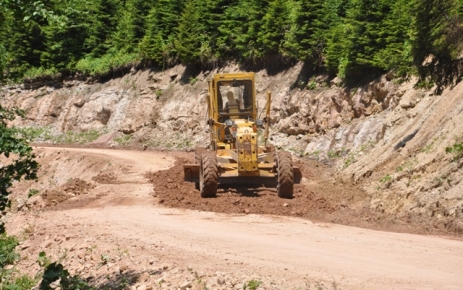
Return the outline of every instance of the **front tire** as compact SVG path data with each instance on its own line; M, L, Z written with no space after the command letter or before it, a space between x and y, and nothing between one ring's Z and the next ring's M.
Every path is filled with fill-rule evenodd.
M293 198L294 182L294 174L292 162L292 157L290 153L285 151L276 152L277 172L277 193L278 197L290 199Z
M217 193L218 183L218 172L217 159L216 155L214 151L203 152L202 155L200 169L200 180L199 184L201 196L203 198L207 198L216 197Z

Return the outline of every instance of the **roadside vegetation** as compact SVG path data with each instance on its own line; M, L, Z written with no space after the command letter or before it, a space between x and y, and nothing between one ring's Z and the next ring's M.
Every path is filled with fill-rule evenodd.
M80 132L72 131L67 131L63 133L57 132L52 132L51 128L47 127L25 127L18 129L19 133L26 138L31 142L49 142L57 144L84 144L89 143L96 140L100 136L106 132L103 130L98 130L94 129Z
M438 89L461 79L459 56L462 48L463 30L463 1L407 0L392 1L350 0L307 1L297 0L186 0L126 0L89 0L13 1L1 0L0 25L0 75L4 80L17 81L33 78L81 74L98 77L110 76L118 71L140 65L162 69L178 63L208 67L231 61L247 65L272 67L302 61L306 64L308 77L299 81L307 84L307 89L314 89L310 77L311 72L322 72L350 81L356 82L392 71L395 76L404 77L414 74L420 77L418 85L428 87L438 84Z

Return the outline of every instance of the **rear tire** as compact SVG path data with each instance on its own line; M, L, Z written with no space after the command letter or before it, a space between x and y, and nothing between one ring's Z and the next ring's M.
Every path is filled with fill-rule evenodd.
M278 197L290 199L293 198L294 178L294 174L292 162L292 157L290 153L285 151L276 152L277 174L277 193Z
M217 193L218 183L218 172L217 159L216 155L214 151L203 152L200 167L200 179L199 186L202 199L203 198L207 198L216 197Z

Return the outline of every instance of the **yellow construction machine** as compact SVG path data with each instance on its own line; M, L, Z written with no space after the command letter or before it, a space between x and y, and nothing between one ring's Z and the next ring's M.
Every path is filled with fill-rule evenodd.
M292 155L288 152L275 150L268 142L270 116L271 92L267 92L267 102L264 119L259 119L256 98L255 77L254 73L220 73L213 76L208 82L208 93L207 97L208 111L207 123L209 127L210 139L210 144L208 148L196 148L195 153L195 159L194 164L184 164L184 177L186 181L194 182L202 197L216 197L218 186L258 186L276 187L278 196L282 198L293 198L294 183L299 183L301 179L301 171L292 165ZM259 145L259 140L263 141L264 145Z

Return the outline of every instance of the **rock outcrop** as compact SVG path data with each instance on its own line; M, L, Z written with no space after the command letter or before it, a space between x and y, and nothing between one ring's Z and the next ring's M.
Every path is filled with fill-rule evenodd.
M463 133L459 124L463 123L463 83L437 97L432 92L412 88L417 81L413 79L401 84L395 82L391 75L387 75L364 86L350 89L343 88L340 79L328 80L321 76L310 81L310 87L298 84L302 65L298 65L270 77L264 69L256 73L259 115L263 117L267 91L272 90L272 142L278 147L284 147L299 155L330 161L338 167L340 180L358 182L370 193L370 205L381 211L402 211L406 222L409 213L429 214L435 216L437 226L445 225L463 231L461 219L463 212L461 163L444 149L463 140ZM177 66L163 72L134 71L121 78L102 83L90 83L78 80L66 81L57 86L52 84L3 87L1 94L1 103L7 107L17 106L27 111L27 119L14 122L21 127L35 127L43 141L57 141L52 137L64 134L94 131L98 138L94 142L117 145L136 144L141 148L190 149L198 145L207 145L206 106L205 96L208 76L221 70L203 72L196 76L190 76L183 66ZM231 66L226 69L231 72L240 70L237 66ZM461 222L449 223L456 219Z

